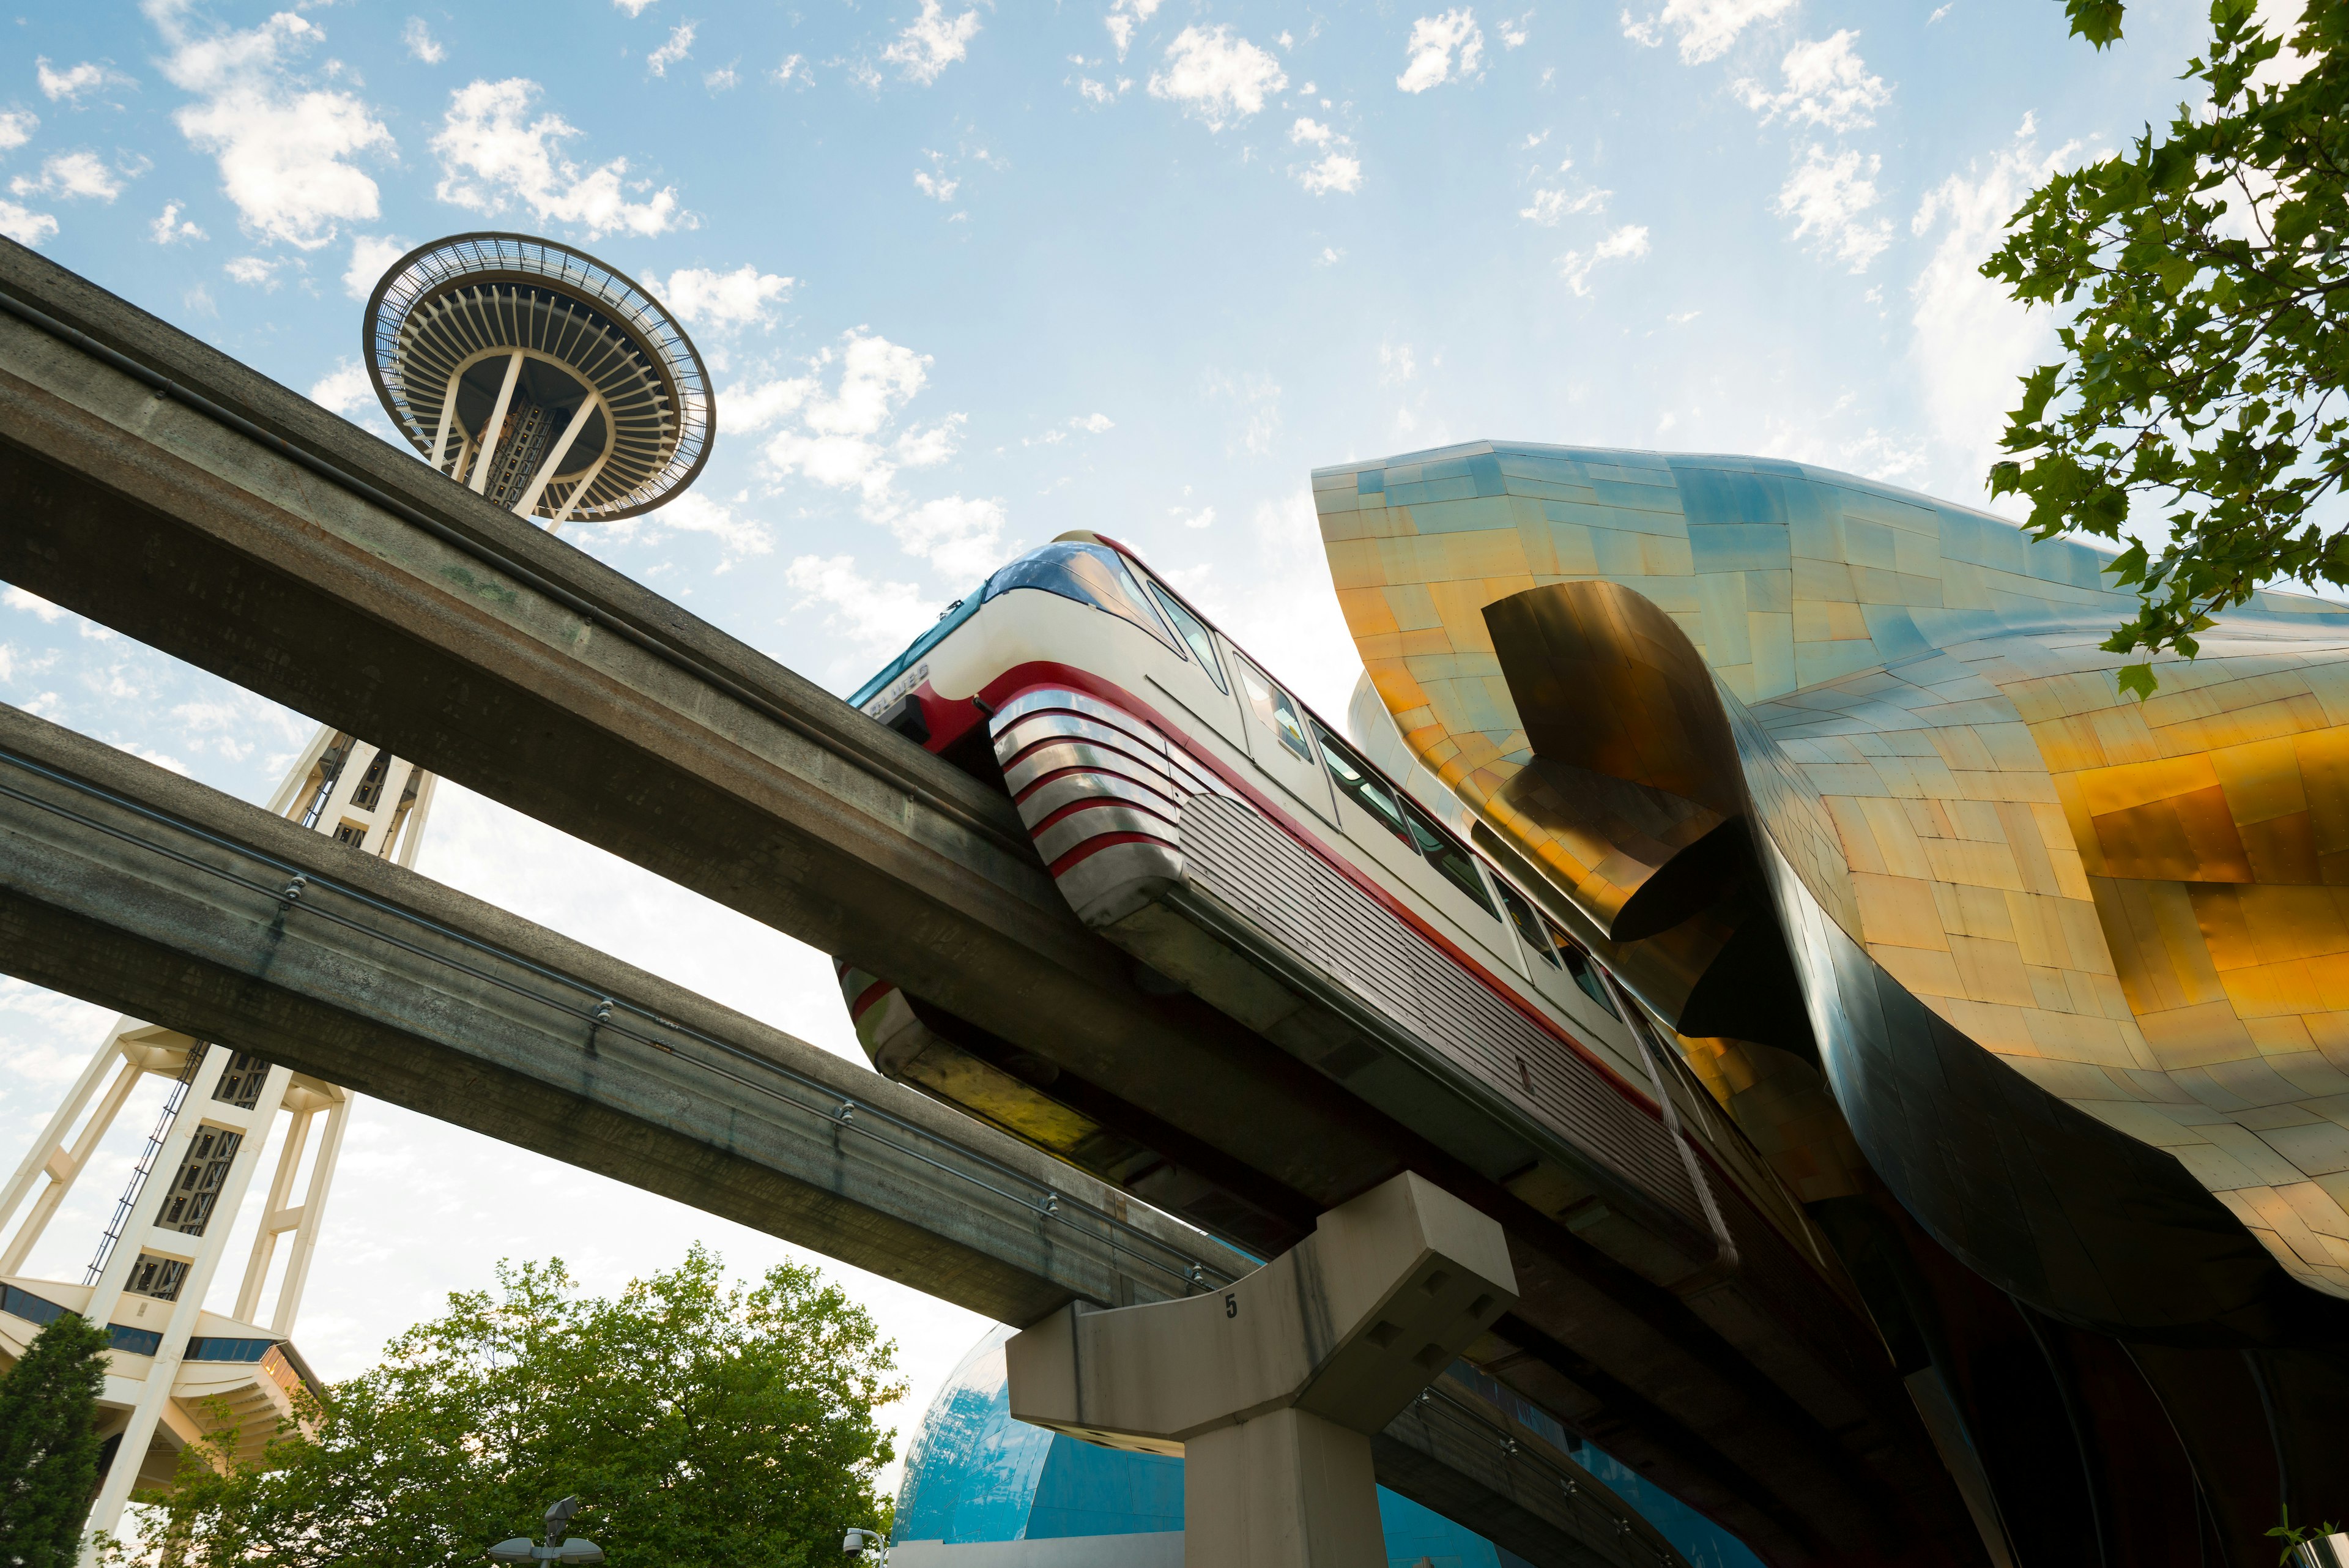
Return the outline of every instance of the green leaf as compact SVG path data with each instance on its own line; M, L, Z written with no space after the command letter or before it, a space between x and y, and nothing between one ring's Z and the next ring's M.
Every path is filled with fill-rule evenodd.
M2064 0L2065 10L2071 23L2071 34L2085 38L2099 49L2119 40L2125 6L2121 0Z
M2116 671L2116 684L2121 696L2133 695L2142 701L2155 693L2157 683L2149 663L2138 663L2123 667Z

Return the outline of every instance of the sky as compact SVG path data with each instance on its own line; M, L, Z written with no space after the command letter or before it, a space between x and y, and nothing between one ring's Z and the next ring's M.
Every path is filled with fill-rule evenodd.
M718 387L715 454L694 489L653 515L564 536L836 691L847 692L996 565L1071 527L1126 541L1333 720L1358 674L1312 525L1310 468L1479 438L1793 457L1976 505L2017 374L2051 354L2051 321L2009 303L1975 270L2033 183L2168 119L2205 27L2196 5L2135 0L2125 44L2100 54L2067 36L2057 0L1649 0L1424 7L1424 0L585 0L447 9L354 2L298 7L92 0L0 14L0 231L391 440L357 358L364 297L406 249L460 231L518 229L579 247L642 281L688 324ZM295 1340L327 1377L362 1371L396 1331L490 1280L498 1259L561 1255L595 1290L673 1263L700 1237L745 1273L794 1254L779 1241L371 1101L356 1116ZM418 869L861 1061L823 956L451 784L429 823ZM314 722L12 588L0 593L0 698L251 800L266 798ZM12 1168L111 1021L88 1003L0 981L0 1158ZM897 1343L915 1417L985 1322L899 1286L832 1264ZM33 1261L33 1274L78 1280L162 1091L138 1099Z

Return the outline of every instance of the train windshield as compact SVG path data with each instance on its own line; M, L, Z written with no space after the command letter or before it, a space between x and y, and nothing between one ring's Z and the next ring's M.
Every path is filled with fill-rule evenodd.
M1189 657L1143 598L1143 590L1117 552L1106 546L1069 540L1047 545L1002 567L968 597L952 604L936 623L863 686L849 701L861 708L975 614L981 606L1013 589L1035 587L1107 612L1143 628L1183 659Z
M1117 551L1106 546L1081 541L1061 541L1036 549L999 570L981 590L984 602L1018 588L1041 589L1102 610L1142 628L1180 656L1187 657L1143 596L1141 588Z

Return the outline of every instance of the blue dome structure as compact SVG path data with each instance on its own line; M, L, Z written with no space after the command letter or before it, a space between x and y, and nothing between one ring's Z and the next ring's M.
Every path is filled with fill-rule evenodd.
M1010 1416L1003 1345L1015 1331L999 1325L979 1339L951 1373L910 1439L895 1516L894 1568L1181 1568L1184 1515L1182 1459L1109 1449L1017 1421ZM1757 1558L1735 1539L1492 1382L1475 1378L1485 1392L1576 1459L1664 1535L1693 1568L1762 1568ZM1530 1568L1524 1559L1415 1502L1381 1487L1378 1498L1390 1568Z

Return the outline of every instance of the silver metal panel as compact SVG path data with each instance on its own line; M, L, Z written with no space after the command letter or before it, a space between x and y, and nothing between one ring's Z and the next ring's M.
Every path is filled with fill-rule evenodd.
M1606 1080L1596 1066L1467 974L1426 939L1243 800L1202 796L1185 804L1180 839L1187 880L1261 931L1268 940L1330 977L1373 1012L1398 1023L1448 1063L1550 1129L1597 1166L1682 1217L1701 1233L1712 1232L1682 1152L1663 1125Z
M1090 839L1118 833L1139 834L1171 845L1176 842L1177 826L1161 817L1121 805L1103 805L1071 814L1034 834L1038 850L1048 864L1054 863Z

